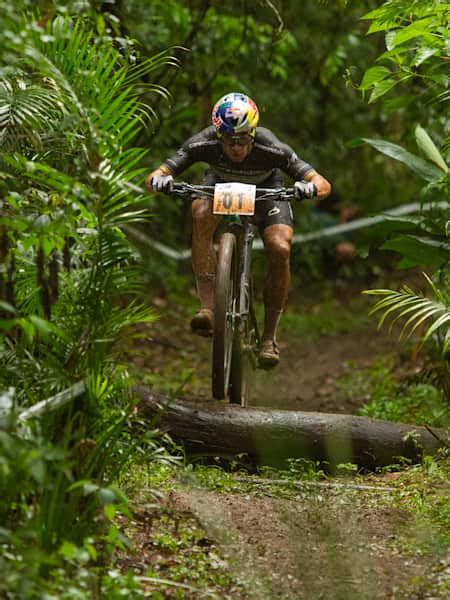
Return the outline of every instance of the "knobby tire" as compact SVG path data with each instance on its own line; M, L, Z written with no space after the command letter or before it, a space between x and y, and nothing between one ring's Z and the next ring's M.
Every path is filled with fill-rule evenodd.
M235 307L237 292L237 258L236 237L231 233L227 232L222 235L220 243L216 271L215 299L212 367L212 392L215 399L223 399L227 397L230 376L234 333L234 323L232 317Z

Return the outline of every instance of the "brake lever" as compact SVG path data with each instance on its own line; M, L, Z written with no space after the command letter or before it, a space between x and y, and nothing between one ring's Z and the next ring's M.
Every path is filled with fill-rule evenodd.
M282 194L273 192L275 193L267 193L256 197L256 201L267 200L273 199L278 200L284 197Z

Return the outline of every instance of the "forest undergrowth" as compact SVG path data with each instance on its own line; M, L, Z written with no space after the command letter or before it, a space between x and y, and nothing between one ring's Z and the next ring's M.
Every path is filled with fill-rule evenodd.
M131 569L145 575L142 584L148 597L287 598L445 598L450 587L448 486L449 462L445 452L435 458L425 457L421 465L412 465L403 459L372 474L360 472L355 464L341 464L335 477L326 476L323 465L306 460L291 460L284 471L262 468L256 473L246 472L244 456L238 456L231 462L182 458L179 465L146 472L139 470L126 480L136 511L123 525L135 544L134 552L121 552L117 562L122 570ZM365 284L347 280L343 277L314 285L292 294L281 330L282 365L270 375L259 373L253 404L288 409L364 414L378 418L445 427L448 409L430 362L417 354L417 339L403 348L395 347L395 336L376 332L376 322L367 316L371 301L360 293ZM127 352L139 380L156 391L178 398L199 399L209 402L209 341L192 336L188 328L189 318L196 306L196 296L186 279L187 289L154 297L154 304L160 315L156 323L141 328L141 338ZM378 274L378 281L397 277L388 271ZM408 277L415 281L421 274L412 270Z
M193 460L164 433L142 419L132 387L136 382L176 398L210 399L210 346L207 340L192 337L186 324L197 306L190 271L137 248L127 236L134 227L169 245L185 247L189 240L189 212L179 199L168 200L143 188L144 177L197 130L209 123L211 106L224 92L239 90L257 99L262 121L332 182L331 221L340 220L336 207L360 210L361 216L416 202L418 213L384 217L358 248L360 256L336 276L334 263L321 264L309 250L292 256L293 289L280 331L282 363L272 374L257 373L253 406L357 414L442 427L448 426L450 325L448 129L448 6L441 0L305 2L258 3L164 0L123 2L0 0L0 151L0 596L9 600L151 598L448 598L448 458L445 452L413 466L401 458L384 471L368 474L347 463L330 479L323 464L291 460L282 471L246 472L242 456L229 463ZM375 322L392 316L408 343L398 347L384 326L376 333ZM381 248L388 251L388 276L372 255ZM294 208L299 227L308 221L306 203ZM201 179L203 167L197 163L185 173L188 181ZM254 264L259 291L262 277L261 253ZM418 278L405 269L418 268L426 273Z

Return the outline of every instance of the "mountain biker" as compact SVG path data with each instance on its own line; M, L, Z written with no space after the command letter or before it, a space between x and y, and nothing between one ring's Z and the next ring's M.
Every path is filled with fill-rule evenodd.
M254 101L245 94L232 92L221 97L212 109L212 124L187 140L177 152L146 177L146 184L149 190L166 193L171 193L173 186L173 179L194 163L203 162L209 165L202 184L211 186L221 182L235 182L255 184L262 188L283 187L282 171L295 180L294 187L296 199L317 197L318 201L328 196L331 189L329 182L295 154L289 146L279 141L271 131L258 125L259 111ZM259 357L260 365L266 368L276 366L279 361L279 350L276 340L276 332L290 287L290 248L293 235L293 218L290 203L283 201L267 200L256 203L254 220L260 231L264 244L268 263L264 289L264 326ZM213 327L214 287L216 258L213 243L213 235L221 217L212 213L212 199L199 197L192 202L193 229L192 250L192 262L201 308L191 321L192 330L203 335L210 335Z

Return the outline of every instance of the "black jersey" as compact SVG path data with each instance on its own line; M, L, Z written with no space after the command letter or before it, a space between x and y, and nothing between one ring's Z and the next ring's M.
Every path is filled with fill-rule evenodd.
M298 157L291 147L281 142L277 138L269 129L257 127L252 152L241 162L233 162L223 153L221 141L217 138L215 127L210 126L187 140L175 155L166 160L164 164L174 176L178 175L195 162L203 162L208 164L222 182L237 181L244 183L258 184L273 176L278 169L280 169L295 180L302 180L307 173L313 170L313 167Z

